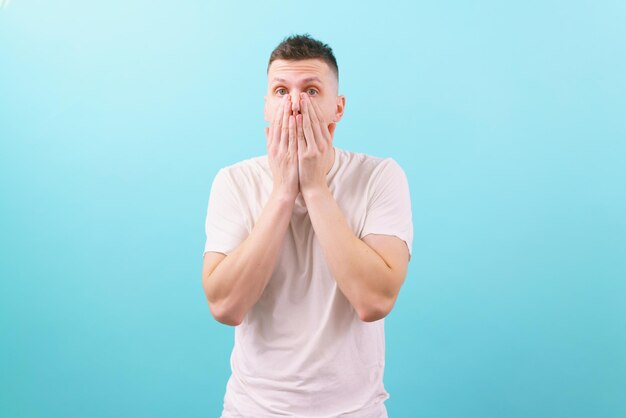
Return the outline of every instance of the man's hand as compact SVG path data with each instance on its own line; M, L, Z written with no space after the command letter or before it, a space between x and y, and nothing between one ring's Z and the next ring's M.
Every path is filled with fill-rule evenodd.
M296 118L296 126L298 142L297 152L300 189L306 200L306 194L328 188L327 179L327 167L331 164L333 157L333 149L332 142L335 123L329 125L322 119L323 115L317 104L309 98L307 94L301 93L300 98L301 113Z
M265 128L268 159L273 178L273 192L279 193L294 201L300 191L299 185L298 162L298 145L295 118L292 114L290 95L285 95L276 110L273 121L268 128Z

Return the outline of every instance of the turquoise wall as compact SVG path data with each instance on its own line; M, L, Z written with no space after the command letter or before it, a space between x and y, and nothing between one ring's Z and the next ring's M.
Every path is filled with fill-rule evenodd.
M273 47L289 34L307 32L332 46L339 62L341 94L347 95L345 116L336 129L335 144L344 149L397 159L408 175L412 197L415 237L408 275L393 312L386 318L387 348L385 386L392 396L386 403L391 418L625 417L626 409L626 5L619 1L334 2L78 1L3 0L0 25L0 417L219 417L227 378L234 329L212 320L201 285L204 221L211 182L219 167L265 153L263 110L266 62Z

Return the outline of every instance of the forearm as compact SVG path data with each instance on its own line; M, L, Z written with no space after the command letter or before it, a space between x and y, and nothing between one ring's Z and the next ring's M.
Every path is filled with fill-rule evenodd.
M386 279L391 274L391 270L380 255L354 234L348 224L346 219L331 193L329 189L321 189L308 193L305 197L308 211L316 236L319 241L329 268L338 286L362 319L377 316L379 312L384 312L389 303L392 303L393 293L389 285L390 281Z
M219 263L207 280L206 294L210 305L214 306L220 317L225 318L231 323L239 324L248 312L261 296L275 268L282 247L285 234L290 221L294 204L293 198L288 198L274 191L270 196L257 221L248 237Z

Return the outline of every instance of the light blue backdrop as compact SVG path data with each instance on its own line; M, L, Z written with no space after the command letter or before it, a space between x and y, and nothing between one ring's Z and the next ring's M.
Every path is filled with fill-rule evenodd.
M212 320L201 285L204 220L211 181L219 167L265 153L263 102L268 54L287 34L307 32L332 46L340 67L340 93L347 95L346 115L337 128L335 142L339 148L397 159L408 175L412 197L415 237L409 273L393 312L386 318L387 348L385 384L392 397L386 402L390 417L625 417L626 413L626 9L625 2L528 1L522 2L282 2L13 0L0 11L0 417L219 417L227 376L234 329Z

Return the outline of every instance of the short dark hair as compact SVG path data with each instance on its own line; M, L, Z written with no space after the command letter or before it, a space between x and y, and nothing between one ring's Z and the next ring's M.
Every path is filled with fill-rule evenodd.
M300 35L291 35L285 38L272 52L270 56L267 68L268 73L272 62L277 59L297 61L295 60L313 59L317 58L323 60L335 74L338 81L338 66L331 47L313 38L307 33Z

